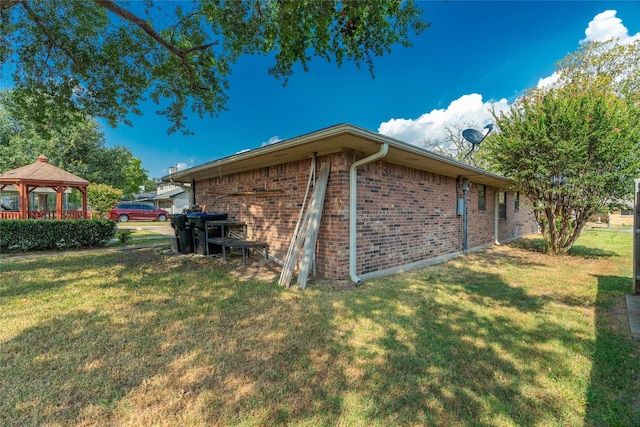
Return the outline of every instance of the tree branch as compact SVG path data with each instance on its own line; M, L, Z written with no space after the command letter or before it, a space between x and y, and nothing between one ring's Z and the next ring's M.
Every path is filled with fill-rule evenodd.
M42 32L47 39L45 42L48 47L48 52L50 52L52 47L60 49L69 59L72 63L76 64L75 57L63 46L57 43L55 37L52 37L47 28L41 21L36 13L30 7L27 3L21 0L19 0L14 3L20 3L27 13L35 23Z
M205 50L209 48L218 44L218 41L216 41L211 43L203 45L196 46L189 49L187 49L183 51L182 52L186 55L192 52L197 51Z
M117 5L112 0L94 0L94 2L120 17L134 24L140 28L152 38L172 53L177 56L184 59L184 53L165 40L156 32L154 28L149 25L143 20L136 15Z
M8 9L22 2L22 0L0 0L0 12L6 9Z
M194 47L187 50L181 50L166 40L151 26L141 18L116 4L111 0L93 0L99 5L103 7L109 11L139 27L153 39L166 49L176 56L180 58L186 63L185 59L188 54L194 51L205 50L217 44L217 42L207 44Z

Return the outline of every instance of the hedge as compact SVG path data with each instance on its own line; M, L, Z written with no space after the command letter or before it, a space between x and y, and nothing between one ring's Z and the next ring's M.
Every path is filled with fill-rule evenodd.
M101 219L94 219L90 220L0 220L0 252L48 250L61 250L75 248L84 248L105 246L115 235L117 229L115 221Z

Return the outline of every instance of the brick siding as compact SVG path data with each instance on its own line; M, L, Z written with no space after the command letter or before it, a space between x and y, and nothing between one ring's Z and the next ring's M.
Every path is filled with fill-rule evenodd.
M463 216L457 215L457 198L463 196L455 178L379 161L361 167L358 172L357 271L359 275L401 266L431 258L462 251ZM207 212L227 212L231 218L248 222L248 238L268 241L271 255L284 260L298 219L306 188L311 158L270 167L197 181L196 186L196 203L204 205ZM317 171L322 163L330 160L331 168L318 238L316 269L319 275L332 278L347 278L349 273L349 166L360 157L349 150L318 158ZM494 196L496 188L486 187L486 209L478 211L477 186L472 184L468 197L468 248L490 245L494 240ZM500 239L509 239L516 233L523 235L534 231L526 218L526 210L521 199L519 212L508 210L506 220L500 222ZM233 195L237 193L252 191L257 194ZM269 193L258 194L264 189Z

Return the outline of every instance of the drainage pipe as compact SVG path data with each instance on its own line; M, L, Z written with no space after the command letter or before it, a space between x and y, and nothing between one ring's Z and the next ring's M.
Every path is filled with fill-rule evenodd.
M500 189L498 188L497 187L494 196L494 241L495 245L500 245L499 238L499 197Z
M468 208L467 210L469 188L470 184L468 179L464 178L462 181L463 197L463 209L464 207L463 216L463 253L467 254L468 250L467 246L468 222Z
M464 208L463 215L463 253L467 255L467 234L468 229L467 206L467 195L468 191L464 190L463 191L463 204Z
M361 282L356 270L357 252L357 169L361 166L368 164L383 158L388 154L388 143L384 143L378 152L370 156L353 163L350 168L350 196L349 219L349 274L352 281L357 285Z

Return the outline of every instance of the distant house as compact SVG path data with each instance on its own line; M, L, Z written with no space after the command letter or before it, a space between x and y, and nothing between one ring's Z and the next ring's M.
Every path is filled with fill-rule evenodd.
M177 172L162 179L190 184L194 192L194 203L206 206L205 212L227 213L230 218L246 222L249 239L269 242L269 254L282 261L286 256L300 213L310 175L315 175L323 164L330 163L331 168L321 213L316 250L316 270L319 275L330 278L350 278L355 282L449 259L463 253L510 241L537 231L531 207L520 194L512 189L513 182L506 178L371 131L347 124L342 124ZM311 171L314 158L317 166Z
M191 195L189 186L180 186L170 183L163 183L158 184L157 190L153 192L147 192L136 195L135 199L136 201L145 202L157 208L165 210L172 214L182 213L184 209L190 206L190 199Z
M190 191L188 187L180 187L170 183L162 183L158 185L157 193L154 199L157 208L163 209L173 214L181 212L190 205Z
M633 201L630 201L626 207L622 209L618 209L613 211L609 214L609 225L616 226L633 226L634 220Z

